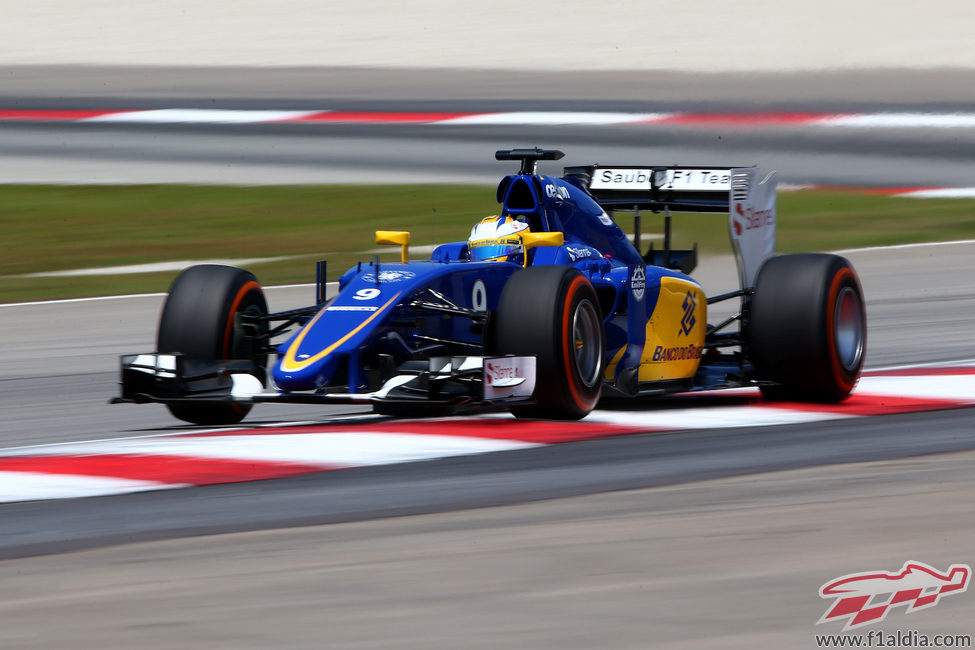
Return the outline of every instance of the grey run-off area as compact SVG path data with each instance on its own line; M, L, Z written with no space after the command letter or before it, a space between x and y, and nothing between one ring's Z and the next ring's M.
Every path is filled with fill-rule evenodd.
M814 625L831 603L817 596L821 584L846 573L878 569L896 571L905 560L919 558L939 568L971 559L972 452L903 460L818 468L485 509L297 529L247 533L141 544L0 563L5 588L0 605L6 615L0 643L21 649L67 647L80 649L198 647L204 639L222 647L485 649L508 647L554 650L604 648L814 648L814 634L839 633L839 624ZM906 616L902 607L891 612L883 630L914 629L929 634L972 634L968 593L945 598L938 607Z

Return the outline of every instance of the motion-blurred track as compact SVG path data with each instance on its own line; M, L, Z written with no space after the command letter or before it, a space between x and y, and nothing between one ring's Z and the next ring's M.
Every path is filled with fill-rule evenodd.
M639 164L651 161L673 164L760 165L778 170L784 183L844 186L971 186L970 162L975 156L975 130L939 129L912 130L800 129L785 127L750 127L748 132L729 128L649 125L631 126L375 126L270 124L243 126L104 125L90 124L44 125L0 125L5 179L9 182L148 183L159 182L257 184L432 182L494 183L502 170L493 159L494 150L527 145L565 150L569 163L612 161L616 164ZM356 110L372 110L368 104Z
M125 183L155 182L272 183L496 182L501 167L491 158L494 150L516 146L542 146L565 150L568 164L589 162L754 165L778 170L784 183L854 186L971 186L969 163L975 156L975 129L852 128L826 129L750 125L530 126L329 125L311 124L207 125L0 123L0 160L5 166L5 182L70 182ZM255 71L153 70L154 85L130 70L90 71L87 86L74 78L72 69L40 68L32 77L14 68L0 92L0 109L124 110L168 108L375 111L573 111L747 113L967 111L972 101L972 72L945 71L934 77L925 71L753 76L649 73L611 74L524 73L375 71L317 73L313 71ZM925 88L937 88L938 102L926 101ZM161 98L159 87L170 88Z

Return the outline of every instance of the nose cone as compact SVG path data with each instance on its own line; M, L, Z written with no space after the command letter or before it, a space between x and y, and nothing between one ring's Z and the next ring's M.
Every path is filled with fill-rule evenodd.
M272 369L272 376L276 386L280 389L286 391L301 391L314 390L327 384L335 371L340 355L331 355L330 357L321 359L300 367L285 367L284 357L281 357Z
M385 318L391 313L404 293L403 289L396 288L383 290L370 285L357 288L354 284L328 306L322 309L289 341L278 348L279 359L272 371L272 376L280 389L288 391L316 390L328 384L344 359L366 344L382 329ZM332 381L332 385L345 382Z
M345 351L342 345L341 335L347 331L348 323L335 323L334 315L330 315L325 307L299 331L293 339L278 348L278 360L272 370L272 376L278 388L287 391L299 391L314 390L320 388L328 383Z

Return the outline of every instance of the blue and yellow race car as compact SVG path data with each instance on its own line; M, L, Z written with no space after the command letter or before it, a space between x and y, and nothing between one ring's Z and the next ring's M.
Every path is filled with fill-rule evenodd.
M502 179L496 192L501 212L474 225L469 240L439 245L427 261L408 261L409 232L377 231L376 243L401 246L400 263L361 262L340 276L338 295L327 301L323 262L319 264L317 304L288 312L269 313L261 286L251 273L234 267L202 264L185 270L173 281L160 318L156 352L121 357L121 402L162 402L179 419L200 424L238 423L256 402L370 403L377 412L396 415L421 415L491 407L507 409L518 417L578 419L589 413L603 397L638 397L756 385L767 398L835 403L850 394L861 372L867 339L864 301L858 277L848 260L831 254L775 255L775 177L753 168L587 166L565 167L560 178L536 173L537 161L562 159L562 151L536 149L498 150L497 160L518 162L520 170ZM709 298L690 274L696 266L697 250L673 250L670 235L671 214L687 212L728 214L730 239L738 264L740 290ZM640 214L663 213L665 227L663 248L641 251ZM721 301L739 301L733 315L709 325L708 305ZM632 242L614 220L619 212L633 212L635 233Z

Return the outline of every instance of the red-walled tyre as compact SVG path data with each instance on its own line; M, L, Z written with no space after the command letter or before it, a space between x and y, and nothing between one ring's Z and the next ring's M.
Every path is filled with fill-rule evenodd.
M857 274L848 260L833 254L799 254L773 257L760 270L750 302L746 332L747 350L752 362L756 379L760 381L763 394L769 399L833 403L846 398L857 383L863 365L866 347L866 314L863 296Z
M239 268L219 265L197 265L184 270L173 282L163 308L157 335L157 351L164 353L181 353L190 358L204 360L251 359L262 369L266 367L267 356L259 353L264 328L246 329L235 322L235 314L265 315L268 311L262 288L252 274ZM223 403L184 403L167 403L170 413L182 420L200 425L233 424L241 421L251 409L250 405ZM258 378L263 382L266 377L263 372Z
M495 315L493 340L495 353L519 356L536 356L536 404L511 408L512 414L523 418L578 419L586 416L595 406L601 395L605 349L603 325L598 301L592 285L578 270L568 267L545 266L523 269L510 278L503 289Z

